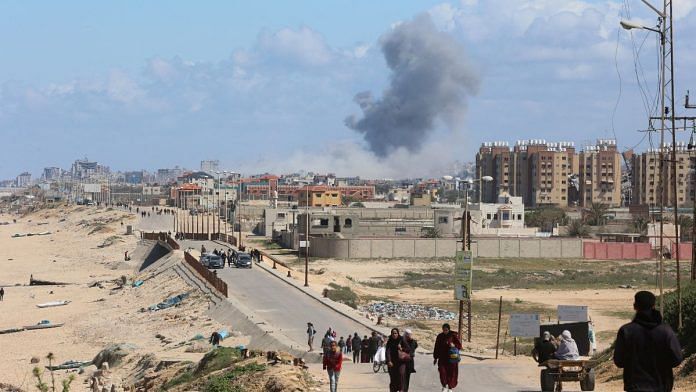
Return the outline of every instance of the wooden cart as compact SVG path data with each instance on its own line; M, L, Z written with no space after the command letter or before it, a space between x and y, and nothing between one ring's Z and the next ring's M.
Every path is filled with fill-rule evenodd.
M595 385L595 373L593 368L596 364L596 361L586 360L549 360L539 365L545 367L541 371L540 378L541 390L553 392L558 391L562 391L563 382L579 382L582 391L594 391Z

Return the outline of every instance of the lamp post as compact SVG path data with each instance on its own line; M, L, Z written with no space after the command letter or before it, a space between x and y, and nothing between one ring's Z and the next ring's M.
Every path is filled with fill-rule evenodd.
M661 56L660 69L661 100L660 121L660 175L658 179L658 185L660 196L660 260L659 277L660 311L664 313L664 298L663 293L664 287L663 216L665 200L665 193L662 185L665 175L664 168L664 134L667 114L671 123L672 143L671 149L672 181L675 235L675 255L677 275L678 329L682 329L682 303L679 238L678 200L676 148L676 129L674 109L674 67L673 44L673 17L672 0L664 0L662 10L657 9L646 0L640 0L660 17L657 28L648 27L633 21L620 21L621 27L627 30L640 29L655 32L660 35ZM669 79L665 78L669 71Z
M228 212L227 199L227 186L226 185L225 190L224 199L225 197L224 204L225 217L224 222L224 233L225 239L226 241L227 231ZM227 171L223 171L223 173L226 177L228 173Z

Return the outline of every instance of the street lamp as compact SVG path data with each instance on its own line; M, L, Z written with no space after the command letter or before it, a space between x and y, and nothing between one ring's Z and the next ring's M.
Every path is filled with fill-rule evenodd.
M663 238L665 193L663 185L664 169L664 134L667 114L671 123L672 141L671 152L672 174L672 189L674 200L675 254L677 274L678 329L682 329L682 302L679 239L678 198L677 186L676 135L676 129L674 109L675 96L674 89L673 15L673 9L671 0L663 0L663 10L658 9L647 0L640 0L660 17L657 28L647 27L632 21L620 21L621 27L627 30L640 29L656 32L660 34L661 57L660 68L660 91L661 95L660 110L660 146L659 150L660 160L660 175L658 179L658 185L660 196L660 242L659 277L660 311L664 312L664 298L663 294L664 278L664 247ZM667 105L668 93L669 88L669 105Z

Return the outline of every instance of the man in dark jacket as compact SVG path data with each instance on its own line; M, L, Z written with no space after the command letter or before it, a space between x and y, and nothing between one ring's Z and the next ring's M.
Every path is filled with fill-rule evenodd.
M614 362L619 368L623 368L624 390L629 392L640 391L668 392L672 390L674 381L672 369L680 364L683 359L680 345L676 336L670 327L662 322L662 315L655 308L656 297L649 291L639 291L634 298L634 307L636 314L632 322L621 327L615 343Z
M360 362L361 354L361 340L357 333L356 331L353 337L351 342L352 346L353 360L354 363L358 363Z

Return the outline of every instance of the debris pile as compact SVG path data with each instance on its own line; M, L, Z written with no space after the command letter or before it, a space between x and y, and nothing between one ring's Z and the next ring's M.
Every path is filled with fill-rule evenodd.
M387 302L378 301L373 302L366 306L362 307L362 310L369 313L396 319L414 319L437 320L455 320L455 313L450 311L434 307L415 304Z

